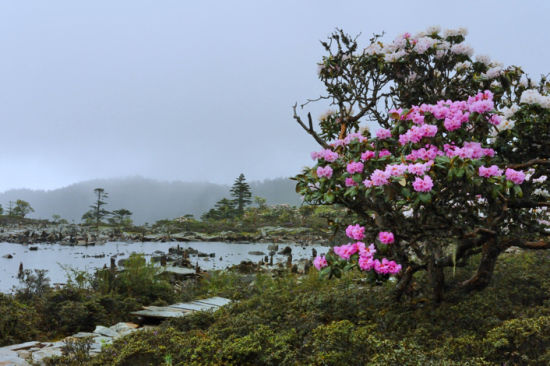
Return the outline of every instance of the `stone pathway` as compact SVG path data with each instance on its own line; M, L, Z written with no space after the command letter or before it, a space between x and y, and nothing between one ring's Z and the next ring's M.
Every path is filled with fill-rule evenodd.
M0 366L29 366L33 363L41 366L43 358L61 355L65 340L71 338L78 338L91 337L92 341L90 352L91 356L99 353L103 345L110 344L116 339L136 331L147 329L148 326L141 327L134 323L126 323L122 322L110 327L105 327L100 325L96 327L93 333L83 332L78 333L56 342L42 342L34 341L2 347L0 349ZM179 303L164 307L149 306L140 311L131 313L139 317L160 319L167 318L184 316L195 311L201 311L216 310L232 301L221 297L214 297L212 298L198 300L187 303Z

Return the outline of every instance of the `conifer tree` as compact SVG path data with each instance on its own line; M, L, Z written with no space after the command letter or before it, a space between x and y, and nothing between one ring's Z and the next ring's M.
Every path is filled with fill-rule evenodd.
M249 184L246 182L244 174L241 173L234 183L232 187L230 192L236 207L237 215L241 217L244 212L244 208L248 205L252 203L252 196Z

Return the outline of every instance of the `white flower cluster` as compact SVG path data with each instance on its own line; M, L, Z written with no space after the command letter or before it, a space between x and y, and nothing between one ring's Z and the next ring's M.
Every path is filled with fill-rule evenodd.
M468 61L464 61L466 62L460 62L455 65L454 69L459 72L460 71L466 70L470 68L472 64Z
M518 105L514 103L509 107L505 107L501 108L501 112L503 115L504 119L508 119L513 115L519 110L519 106Z
M446 29L444 32L444 37L448 37L457 36L466 36L468 32L469 31L465 28L461 27L457 29Z
M413 48L417 53L422 54L432 47L437 43L437 40L430 37L423 37L419 39L418 39L416 43Z
M545 189L538 188L533 191L533 195L536 195L544 197L550 197L550 193Z
M431 49L436 49L436 58L441 58L446 55L449 50L456 54L464 54L470 56L473 54L473 49L469 46L462 44L455 44L452 48L449 41L437 38L441 29L439 26L433 26L428 28L425 32L421 32L412 37L410 33L405 33L398 36L390 43L386 44L379 42L372 43L367 47L363 51L365 55L383 55L386 62L395 62L412 51L422 55ZM468 32L464 28L460 28L456 30L446 30L444 34L453 35L464 35ZM412 49L407 46L412 44Z
M486 55L476 55L476 62L482 63L488 66L490 66L491 62L490 56Z
M451 52L455 54L462 54L471 57L473 54L473 48L463 43L458 43L460 44L456 44L451 47Z
M498 66L494 67L492 67L488 69L486 73L482 73L481 76L482 78L490 80L496 78L501 75L502 75L503 71L502 67Z
M550 96L545 96L540 94L537 90L533 89L528 89L523 92L520 99L520 103L523 104L537 104L546 109L550 109Z

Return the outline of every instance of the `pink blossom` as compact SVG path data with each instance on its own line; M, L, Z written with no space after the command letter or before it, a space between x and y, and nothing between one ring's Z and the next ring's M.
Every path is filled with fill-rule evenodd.
M373 186L373 184L371 180L367 179L366 179L363 181L363 185L367 188L369 188Z
M346 171L351 174L357 173L361 173L362 172L364 167L362 162L350 162L347 166Z
M349 238L357 240L361 240L364 238L364 234L365 228L361 226L358 224L354 225L349 225L346 229L346 234Z
M407 169L407 165L403 164L394 164L392 165L387 165L385 169L385 173L390 176L399 176L403 175L406 171Z
M379 232L378 237L379 240L384 244L390 244L394 242L394 234L391 232Z
M423 179L419 177L416 178L412 185L415 190L415 191L422 192L427 192L431 190L433 186L433 182L430 176L426 175L425 175Z
M374 157L376 152L368 150L361 154L361 160L364 161L368 160Z
M375 186L379 186L384 185L388 183L389 175L384 171L377 169L371 174L370 180L371 180L373 185Z
M343 259L347 260L351 259L349 258L358 251L357 245L355 243L353 244L347 244L339 246L335 246L333 249L335 254L336 254Z
M478 172L479 176L488 178L502 175L503 170L498 168L498 166L494 165L493 165L489 167L481 166L479 167Z
M378 154L378 157L381 158L387 156L391 156L391 152L386 149L381 150Z
M497 126L501 123L502 119L501 116L494 114L490 117L489 122L489 123L495 126Z
M506 179L516 184L522 184L525 178L525 174L523 171L519 171L509 168L507 168L505 172Z
M391 137L391 131L388 129L381 128L383 129L379 129L376 133L376 137L377 135L378 139L386 139Z
M360 256L358 262L359 268L364 271L369 271L373 269L375 264L375 260L373 260L373 257L369 256Z
M358 184L352 179L354 178L349 177L345 179L345 186L348 187L357 186Z
M373 242L367 248L364 243L360 242L357 243L358 247L359 253L361 256L369 257L373 257L376 252L376 248Z
M408 165L407 168L409 173L420 176L425 174L426 172L430 170L432 165L433 165L433 160L431 160L425 163L417 163Z
M325 166L327 167L318 167L316 173L317 171L317 175L320 179L322 177L331 178L333 173L333 169L329 166Z
M401 265L396 264L394 261L390 261L383 257L382 261L376 260L374 260L374 269L377 273L382 274L394 274L399 273L401 269Z
M328 266L328 263L325 257L326 256L318 256L314 259L313 264L317 270L320 270L325 267Z
M333 162L338 159L339 155L335 152L329 149L325 149L318 152L312 152L311 155L312 159L316 160L322 158L326 161L329 162Z

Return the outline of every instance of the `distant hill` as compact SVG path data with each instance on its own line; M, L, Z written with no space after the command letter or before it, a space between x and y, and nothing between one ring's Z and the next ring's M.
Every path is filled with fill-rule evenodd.
M102 179L80 182L66 187L47 191L41 190L15 189L0 193L0 204L6 209L9 201L20 199L28 201L36 211L28 217L49 219L54 213L70 221L80 222L81 216L87 211L94 200L94 188L101 187L109 194L107 209L112 210L126 208L133 212L133 219L136 224L152 223L160 219L180 217L185 214L193 214L197 218L212 207L220 198L229 197L230 186L203 182L161 181L139 177ZM281 204L300 205L301 199L295 192L295 183L287 178L277 178L269 180L250 182L252 195L266 198L268 204Z

